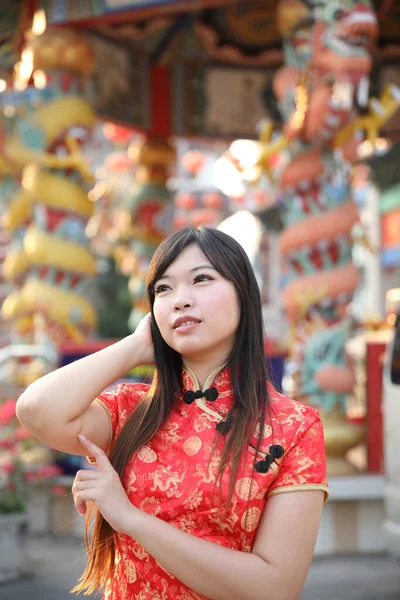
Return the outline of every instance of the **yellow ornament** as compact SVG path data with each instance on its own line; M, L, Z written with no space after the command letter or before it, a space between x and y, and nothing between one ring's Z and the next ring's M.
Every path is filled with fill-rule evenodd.
M96 271L95 259L86 248L68 240L60 239L41 230L31 225L28 229L24 238L24 248L28 259L31 265L42 265L52 267L59 270L90 275L94 275Z
M8 320L14 319L27 314L41 312L47 316L50 320L66 328L71 327L71 322L80 327L85 327L91 330L96 324L97 319L93 306L83 297L66 290L61 289L39 280L32 279L27 281L22 290L17 290L13 292L7 297L3 303L2 310L3 316Z
M3 276L6 281L15 281L19 277L26 272L30 265L24 250L23 248L18 249L10 250L5 259L3 263Z
M76 213L85 217L91 217L95 208L89 199L86 192L83 188L67 178L62 178L42 169L37 165L28 165L23 172L22 184L26 195L33 202L43 204L53 208L58 208L65 211Z
M43 148L34 148L24 143L20 135L16 132L5 141L5 154L11 160L22 167L31 162L36 162L40 164L57 168L66 168L71 161L71 167L76 166L72 157L64 156L58 157L52 154L47 154L46 149L62 134L73 126L84 127L91 131L95 123L96 116L89 104L82 98L71 96L65 96L54 100L37 109L25 124L27 130L30 126L33 131L38 131L43 137Z
M31 216L31 206L28 194L21 188L16 195L11 201L7 211L3 216L1 220L1 226L12 233L22 225L30 220Z

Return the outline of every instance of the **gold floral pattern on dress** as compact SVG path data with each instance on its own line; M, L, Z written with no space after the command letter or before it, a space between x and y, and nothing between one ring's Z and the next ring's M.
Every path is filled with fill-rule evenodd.
M184 501L184 506L192 510L197 509L203 500L203 493L202 491L198 489L194 489Z
M253 506L246 511L242 516L241 521L241 525L243 529L247 532L252 532L257 528L261 515L261 510L257 507Z
M243 477L238 479L235 486L236 493L241 500L246 500L250 497L251 500L255 498L259 492L259 488L258 484L255 480L250 477Z
M221 492L215 481L224 442L223 436L216 432L216 424L228 414L233 404L233 394L228 368L207 379L207 387L217 387L219 397L211 403L202 399L189 405L183 402L183 395L187 390L197 391L198 384L185 369L182 373L182 394L179 402L175 403L168 418L159 431L128 463L122 481L131 502L145 512L154 515L183 531L228 548L250 553L265 504L269 496L291 490L320 489L327 492L323 430L318 413L311 407L291 400L269 387L272 420L266 423L259 454L250 446L243 451L243 460L237 476L232 499L226 512L224 504L228 496L231 468L229 463L222 477ZM114 580L108 584L103 596L104 600L207 600L189 588L170 574L139 544L129 536L116 534L116 555ZM138 403L149 390L149 386L144 384L124 384L115 392L101 394L98 398L109 414L113 429L113 440L118 436L123 425ZM271 444L280 444L284 449L284 454L267 473L253 473L254 462L263 459ZM256 447L259 428L251 439L251 445Z
M198 453L198 452L201 448L202 444L201 439L197 436L192 436L185 441L183 445L184 452L189 456L193 456Z
M149 514L157 516L160 513L161 509L161 504L159 499L152 497L148 497L141 501L139 508L143 511Z
M138 453L138 458L145 463L151 463L156 462L157 458L157 454L147 445L144 445L140 450Z

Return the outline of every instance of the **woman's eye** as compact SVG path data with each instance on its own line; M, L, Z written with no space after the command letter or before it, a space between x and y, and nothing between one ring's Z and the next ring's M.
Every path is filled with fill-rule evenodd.
M198 274L194 279L194 281L195 283L200 282L213 280L213 279L210 275L204 274Z
M156 296L157 295L167 290L168 288L169 287L165 284L160 284L154 288L154 292Z

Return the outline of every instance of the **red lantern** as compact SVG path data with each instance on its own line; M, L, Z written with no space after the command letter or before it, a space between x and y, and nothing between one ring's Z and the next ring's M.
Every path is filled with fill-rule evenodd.
M207 209L197 210L192 213L192 220L194 227L198 227L202 225L206 226L215 224L217 220L216 214L214 212Z
M104 164L105 168L109 171L115 173L121 173L125 172L131 168L132 164L126 153L122 151L109 154Z
M184 154L181 160L182 165L186 171L190 174L191 177L195 177L204 165L206 161L205 157L200 151L196 150L190 150Z
M176 215L173 220L173 227L176 229L181 229L189 225L185 216L181 214L178 215Z
M217 192L209 192L202 195L202 199L204 206L214 209L218 209L222 208L224 202L221 194Z
M157 224L157 216L161 211L163 207L162 203L156 200L152 200L150 198L138 206L135 212L134 217L135 222L141 226L141 230L149 234L158 235L161 233L158 229Z
M260 189L253 191L253 197L259 206L265 208L275 203L275 201L274 197L270 194L269 194L264 190Z
M175 204L178 208L185 209L192 209L196 207L197 205L197 200L194 194L188 193L178 193L175 199Z
M103 133L106 138L116 144L125 144L132 138L135 133L134 130L121 126L117 125L113 123L105 123L103 127Z

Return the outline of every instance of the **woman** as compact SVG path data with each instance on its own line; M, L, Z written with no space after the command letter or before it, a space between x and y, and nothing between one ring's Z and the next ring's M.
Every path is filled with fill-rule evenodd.
M224 233L211 229L187 229L177 232L160 245L150 265L147 286L152 313L144 318L134 333L110 347L56 371L33 383L18 400L17 415L36 438L61 451L93 457L99 470L78 471L72 488L77 512L84 514L88 503L97 509L87 568L74 591L90 591L102 586L105 599L120 600L141 599L294 600L299 598L313 554L323 503L327 493L322 425L316 410L279 395L267 381L264 352L260 295L250 263L240 245ZM136 365L153 363L157 366L152 386L141 384L122 385L114 394L100 392Z

